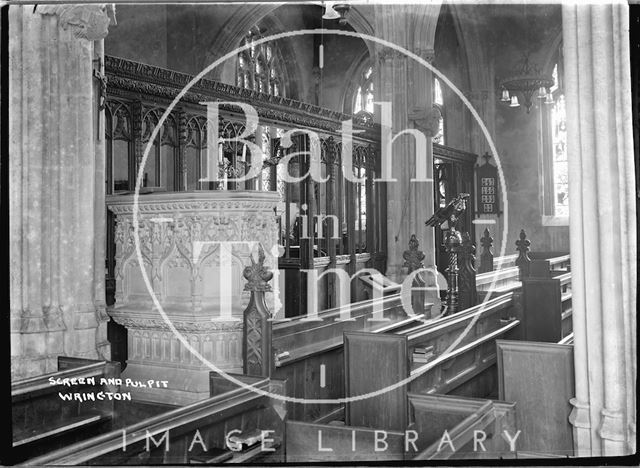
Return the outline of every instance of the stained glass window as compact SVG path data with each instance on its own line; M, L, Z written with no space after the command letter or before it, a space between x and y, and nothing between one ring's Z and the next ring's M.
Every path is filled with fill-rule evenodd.
M372 67L368 67L362 74L360 84L357 89L354 97L353 114L363 111L374 113L374 86L372 77L373 71Z
M236 82L238 86L277 96L283 95L285 91L284 83L285 79L283 61L280 53L276 45L269 43L255 44L256 40L261 38L262 36L258 28L253 28L242 41L241 45L252 44L249 48L239 53L238 57L237 66Z
M434 109L439 113L439 117L438 130L436 134L433 138L433 142L438 144L445 145L444 124L444 119L443 114L444 102L441 84L439 80L434 77L433 82L433 97Z
M553 182L553 188L554 212L555 216L569 216L568 195L568 166L566 145L567 139L565 97L561 89L559 78L558 65L556 64L553 71L553 76L554 84L551 90L554 102L551 106L550 113L551 127L551 131Z

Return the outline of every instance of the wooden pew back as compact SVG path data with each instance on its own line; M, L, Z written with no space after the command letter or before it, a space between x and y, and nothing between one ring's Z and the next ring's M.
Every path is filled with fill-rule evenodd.
M492 291L492 297L520 289L522 284L520 280L520 269L516 266L479 274L476 277L476 286L478 293L478 300L483 301L488 291Z
M439 394L454 392L463 395L474 395L484 397L497 392L497 383L495 373L495 339L510 337L520 322L513 314L513 294L509 293L460 313L394 333L374 334L362 332L345 332L345 375L347 396L353 397L384 389L410 376L415 378L405 387L398 387L376 396L347 403L345 416L347 424L375 428L383 427L394 430L406 427L407 416L406 388L424 393ZM455 349L449 349L457 341Z
M541 278L548 278L571 271L570 270L570 254L558 255L547 258L534 258L531 263L530 268L530 277Z
M234 429L243 434L261 429L274 430L267 436L277 445L283 438L283 422L277 410L278 406L272 398L245 388L236 388L206 399L144 420L132 425L68 446L29 461L32 465L53 464L64 465L97 464L109 465L118 464L138 464L143 465L189 463L194 458L200 459L210 451L229 451L226 441ZM263 379L247 383L265 392L284 393L284 383ZM260 455L263 447L259 445L253 449L231 454L235 463L247 461L251 456Z
M275 324L273 330L273 347L276 358L273 377L287 381L290 396L307 399L336 399L345 397L343 335L344 331L366 330L372 333L381 333L397 330L401 330L421 322L422 315L408 317L402 305L400 294L382 298L377 304L372 300L351 304L351 321L340 321L342 309L338 308L325 311L319 314L320 321L309 321L299 317L288 322ZM342 405L331 405L319 404L288 404L290 418L303 421L315 421L341 411ZM383 317L387 321L370 321L374 316L374 305L381 307Z
M120 375L120 363L63 357L59 357L58 362L59 371L18 381L12 383L12 407L13 455L17 461L54 449L101 432L110 430L114 414L114 401L111 396L114 392L119 394L119 386L101 382L102 379L118 379Z
M286 459L287 463L332 462L379 461L388 460L403 460L405 448L404 431L384 431L367 428L339 425L319 424L297 421L286 421Z
M572 310L571 273L569 272L554 277L540 278L528 278L523 281L523 303L525 311L523 325L523 339L531 341L557 342L572 332Z

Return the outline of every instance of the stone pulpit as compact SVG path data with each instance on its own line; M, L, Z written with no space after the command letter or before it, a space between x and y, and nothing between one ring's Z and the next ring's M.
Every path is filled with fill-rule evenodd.
M167 381L151 387L126 387L137 399L161 403L183 405L209 396L209 366L190 351L172 330L155 305L150 288L168 319L193 349L224 372L242 372L242 313L249 300L249 293L244 291L243 269L252 263L250 257L260 242L267 256L266 264L277 269L277 261L271 254L277 242L277 226L274 210L279 199L278 192L240 191L201 191L145 194L139 196L138 213L138 231L142 262L148 281L144 279L136 249L133 217L134 195L115 195L107 198L107 207L115 214L116 272L115 306L108 312L114 321L126 327L128 332L128 353L127 366L122 377L133 382Z

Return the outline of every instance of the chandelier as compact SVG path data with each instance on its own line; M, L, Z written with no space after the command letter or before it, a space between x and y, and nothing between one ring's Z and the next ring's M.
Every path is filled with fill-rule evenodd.
M338 19L338 23L343 26L347 23L346 16L350 9L350 5L348 4L332 1L323 2L320 4L325 8L322 18L328 20Z
M520 94L523 100L527 113L530 113L533 96L536 92L539 99L544 99L544 104L553 104L553 99L550 88L555 84L551 77L544 75L540 72L539 68L529 62L529 54L525 53L514 69L513 74L499 83L502 90L501 97L502 102L509 103L509 107L520 107L520 102L517 95Z

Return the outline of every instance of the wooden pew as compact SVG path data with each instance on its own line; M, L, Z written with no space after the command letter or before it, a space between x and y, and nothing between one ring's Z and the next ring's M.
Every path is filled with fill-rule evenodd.
M396 294L381 299L369 300L351 304L351 321L341 321L342 308L336 308L322 312L317 316L322 320L310 321L303 317L295 318L288 322L274 323L272 344L275 360L275 367L272 377L288 381L289 395L297 398L314 399L335 399L344 397L344 371L343 332L348 331L365 331L376 334L402 330L420 323L425 315L408 316L403 308L400 295ZM293 405L289 404L288 409L291 418L304 421L313 421L331 418L333 412L342 413L342 405L315 404ZM380 307L385 321L374 321L374 306Z
M403 460L405 449L405 433L401 431L380 431L369 428L338 425L313 423L289 420L286 424L286 462L291 463L381 461ZM384 439L385 444L380 440ZM380 439L376 443L376 438Z
M425 324L385 333L345 332L345 383L347 396L361 395L385 388L409 377L414 378L408 384L385 392L380 395L347 403L345 410L345 420L347 424L367 427L400 430L407 426L408 415L406 394L407 390L430 394L452 394L483 397L497 395L495 340L499 338L512 338L520 322L513 304L513 293L508 293L454 315L441 318Z
M520 278L520 268L513 266L476 275L476 285L478 296L480 302L484 300L489 291L491 291L491 297L495 297L498 295L518 291L522 285Z
M296 421L286 421L286 461L290 463L309 462L335 462L420 460L442 458L501 458L513 456L506 438L501 437L505 430L512 439L516 436L515 415L515 405L511 403L451 396L408 393L410 420L404 430L394 430L343 425L339 423L321 424ZM449 435L451 443L441 441Z
M572 311L571 272L551 277L536 278L532 277L523 280L523 304L525 311L523 315L523 339L531 341L557 342L572 332Z
M515 263L518 258L518 254L509 254L509 255L494 257L493 262L493 271L509 268L515 267L516 265Z
M573 346L567 343L571 339L565 339L560 343L497 340L499 386L499 398L516 402L518 427L522 432L518 450L524 452L523 457L543 455L550 456L573 456L573 431L569 420L572 408L570 402L575 396Z
M114 400L108 398L116 393L120 396L118 384L101 383L101 379L118 379L120 375L120 363L65 357L58 357L58 372L47 374L13 382L11 387L12 401L12 453L16 462L41 453L58 448L81 439L110 430L114 414ZM70 399L64 399L58 394L68 395ZM96 398L83 401L75 397L80 398Z
M416 431L419 437L415 444L419 452L410 458L414 460L441 459L483 459L512 458L516 455L511 449L509 438L517 443L516 405L510 402L440 395L428 395L417 393L409 393L408 398L411 411L411 421L409 429ZM451 442L450 444L444 436L446 430Z
M516 243L518 253L494 258L491 248L493 244L493 239L486 228L480 242L482 247L479 259L473 258L478 273L475 278L479 301L483 300L488 290L492 289L494 293L500 294L511 291L517 291L521 285L521 279L529 277L552 277L570 271L570 255L565 253L551 252L529 252L531 243L526 237L525 231L521 230L519 239ZM492 288L491 283L495 279L496 283ZM470 282L462 280L462 285Z
M570 271L570 254L565 254L563 255L557 255L547 258L533 258L530 267L530 277L536 277L547 278L556 276Z
M272 461L282 461L282 452L280 448L284 435L283 409L280 401L247 388L231 386L229 382L213 375L211 392L216 394L207 399L146 419L134 424L68 446L27 461L32 465L83 465L87 464L108 465L130 464L143 465L226 462L231 463L242 463L267 457ZM247 385L266 392L285 394L284 382L241 376ZM242 442L252 443L258 440L255 445L245 446ZM232 447L243 450L233 452Z

